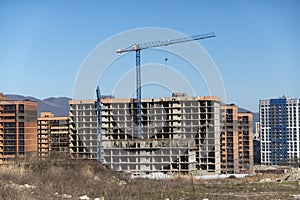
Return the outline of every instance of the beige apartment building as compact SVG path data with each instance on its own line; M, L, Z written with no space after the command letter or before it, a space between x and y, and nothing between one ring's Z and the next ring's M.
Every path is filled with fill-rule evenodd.
M53 113L49 112L41 112L40 116L38 119L38 155L39 159L58 158L56 157L67 156L69 155L70 141L70 133L71 131L69 121L69 117L56 117Z

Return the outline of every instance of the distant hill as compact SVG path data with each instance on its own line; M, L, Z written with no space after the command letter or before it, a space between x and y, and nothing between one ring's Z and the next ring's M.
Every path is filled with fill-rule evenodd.
M54 113L55 116L68 116L69 112L69 107L68 100L70 100L70 98L64 97L57 97L59 98L52 97L42 100L35 98L36 97L17 95L11 95L9 94L7 95L9 100L27 100L34 101L38 103L38 115L39 117L41 112L46 112L48 111Z
M251 112L252 114L252 112L246 109L238 107L238 112L242 112L240 113L247 112Z

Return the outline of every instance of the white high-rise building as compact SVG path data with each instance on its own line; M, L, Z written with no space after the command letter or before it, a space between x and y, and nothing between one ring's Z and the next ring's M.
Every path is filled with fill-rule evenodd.
M260 100L259 106L260 110L260 126L261 148L261 164L269 164L267 165L282 164L288 162L300 162L300 100L298 99L287 98L283 96L283 97L275 99L264 100Z

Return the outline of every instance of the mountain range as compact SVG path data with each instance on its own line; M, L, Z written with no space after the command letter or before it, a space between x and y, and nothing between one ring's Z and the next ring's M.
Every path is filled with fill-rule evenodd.
M34 97L29 96L15 95L9 94L5 96L7 96L9 100L27 100L34 101L38 103L38 116L40 116L40 113L43 112L50 112L54 113L55 116L68 116L69 114L69 106L68 102L70 99L71 98L63 97L52 97L45 99L42 100Z

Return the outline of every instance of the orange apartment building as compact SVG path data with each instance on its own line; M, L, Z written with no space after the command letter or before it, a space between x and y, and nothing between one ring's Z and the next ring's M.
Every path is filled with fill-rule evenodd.
M238 107L233 104L221 106L221 121L222 125L221 134L221 173L225 174L242 173L253 173L253 138L252 117L252 113L248 112L238 112Z
M41 112L40 116L38 119L38 155L39 159L54 158L58 156L65 156L69 154L70 138L70 134L69 117L56 117L53 113L49 112Z
M21 160L27 160L31 158L36 156L37 150L37 102L27 101L22 101L8 100L7 96L0 93L0 164L14 164Z

